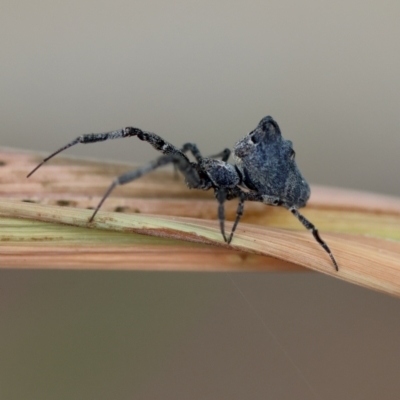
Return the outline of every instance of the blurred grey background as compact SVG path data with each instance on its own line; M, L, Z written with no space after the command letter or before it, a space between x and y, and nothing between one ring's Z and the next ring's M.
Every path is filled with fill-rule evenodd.
M400 3L396 1L240 1L47 1L0 2L1 65L0 84L1 145L50 153L82 133L101 132L129 125L156 132L177 146L189 140L197 143L205 155L232 146L266 115L272 115L280 124L284 137L293 141L301 171L310 182L399 195L400 101ZM169 273L4 271L0 271L0 399L314 399L396 399L399 393L398 362L400 351L400 301L317 274L189 274ZM149 145L132 139L71 148L67 153L94 158L144 162L158 155Z

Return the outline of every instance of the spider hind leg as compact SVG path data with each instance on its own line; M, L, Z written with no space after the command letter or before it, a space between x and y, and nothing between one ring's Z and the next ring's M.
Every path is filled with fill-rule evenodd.
M299 212L296 207L291 206L293 207L288 207L289 211L296 217L307 230L311 231L312 234L314 238L326 252L329 256L337 272L339 269L338 264L326 242L321 238L318 231L312 223L308 220L301 214Z

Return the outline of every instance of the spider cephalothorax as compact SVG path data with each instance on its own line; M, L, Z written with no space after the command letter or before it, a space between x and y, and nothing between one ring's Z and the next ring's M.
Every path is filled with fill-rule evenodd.
M171 163L184 175L186 185L190 188L205 190L213 189L219 205L218 214L221 232L225 242L230 243L243 211L245 201L256 201L269 205L285 207L311 232L317 241L329 255L337 271L338 265L328 246L320 237L316 228L304 216L299 213L298 209L305 206L310 196L310 189L308 184L302 176L295 162L295 155L291 141L283 139L278 125L271 116L267 116L261 120L257 127L237 143L234 148L234 155L236 159L236 164L227 163L231 151L227 149L210 157L203 157L194 143L186 143L180 150L156 134L131 127L105 133L81 135L43 160L28 176L32 175L41 165L62 151L78 143L90 143L112 139L136 136L141 140L148 142L164 155L138 169L127 173L116 178L112 183L95 210L90 220L92 221L104 201L115 187L132 181L162 166ZM230 235L226 236L224 225L224 202L235 198L239 199L236 217ZM192 163L185 153L191 152L196 161Z

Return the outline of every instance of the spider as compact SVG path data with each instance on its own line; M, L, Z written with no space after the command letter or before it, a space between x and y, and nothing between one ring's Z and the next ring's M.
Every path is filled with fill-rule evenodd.
M133 127L128 127L110 132L94 134L85 134L78 137L46 158L26 176L29 177L46 162L57 154L78 143L84 144L134 136L149 143L164 155L138 169L125 173L114 180L95 209L89 221L93 220L105 200L116 186L128 183L166 164L171 163L184 175L187 188L206 190L213 189L218 203L218 216L221 233L225 242L231 243L233 236L243 212L245 201L255 201L274 206L281 206L289 210L312 235L328 254L337 272L338 265L329 247L321 238L316 227L297 210L305 206L310 196L310 187L299 171L295 161L295 152L292 147L292 142L283 138L277 122L270 116L266 116L259 122L258 126L235 145L233 151L236 160L236 164L227 163L232 151L226 149L219 153L209 157L203 157L195 143L187 143L180 149L169 143L156 134ZM238 197L238 205L235 220L229 236L225 235L225 225L224 202ZM185 153L191 152L196 162L191 162Z

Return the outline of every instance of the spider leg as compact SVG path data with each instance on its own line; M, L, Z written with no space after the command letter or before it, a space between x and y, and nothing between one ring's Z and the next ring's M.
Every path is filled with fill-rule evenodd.
M218 217L220 225L220 230L225 242L229 243L226 236L225 231L225 221L224 202L226 201L227 197L227 192L225 189L219 188L215 190L215 195L217 200L219 204L218 209Z
M235 187L227 192L226 200L231 200L238 197L239 201L236 214L236 218L233 225L229 238L227 242L228 244L232 241L234 233L241 218L243 214L244 208L244 201L252 201L263 202L263 196L257 193L253 192L246 192L239 188L240 187Z
M229 244L231 243L233 236L241 217L242 217L244 208L245 194L245 192L241 191L239 195L239 201L237 209L236 216L230 235L227 242Z
M202 157L201 153L196 144L192 143L189 142L184 144L181 149L182 152L185 153L189 151L190 151L195 158L197 162L199 162L203 159L203 155Z
M190 151L195 158L198 163L200 163L203 159L203 157L196 144L194 143L189 142L184 144L180 150L183 153ZM226 162L229 158L231 153L230 149L227 148L222 151L216 154L206 157L212 159L217 158L221 158L222 161ZM177 179L178 177L177 171L178 172L176 165L174 163L174 178Z
M220 224L220 230L225 242L228 244L230 244L233 238L234 233L241 218L243 214L244 206L244 202L246 198L247 193L237 188L234 190L228 190L219 188L214 191L219 204L218 209L218 217ZM229 236L227 239L225 229L225 220L224 203L226 200L230 200L235 198L239 196L239 201L236 214L236 217Z
M94 134L85 134L78 137L74 140L59 149L48 156L26 176L29 177L46 162L52 158L56 155L69 148L79 143L83 143L84 144L98 142L107 140L112 139L122 138L132 136L136 136L142 130L135 128L126 128L118 130L104 133Z
M79 143L85 144L127 137L136 136L141 140L150 143L156 150L160 151L164 154L179 154L187 159L185 155L181 151L171 144L166 141L156 134L144 131L138 128L131 127L127 127L121 129L104 133L92 134L85 134L78 137L77 138L48 156L26 176L29 177L46 162L61 152Z
M189 151L190 151L195 158L197 162L201 162L203 158L196 144L192 143L188 142L190 143L185 143L180 150L181 152L185 153ZM229 158L231 153L230 149L227 148L222 151L216 154L209 156L206 157L209 158L221 158L222 161L226 162ZM176 169L175 167L175 171L176 173Z
M207 157L208 158L221 158L222 161L227 162L228 158L229 159L231 152L231 150L227 148L225 148L225 149L218 153Z
M299 220L306 229L312 232L312 234L315 239L328 254L330 257L333 263L336 270L337 271L339 270L338 265L329 247L328 246L321 238L318 231L313 224L309 221L301 214L299 212L296 207L291 206L293 207L287 207L292 214Z
M188 142L189 143L186 143L181 147L180 152L185 153L189 151L190 151L195 158L197 162L200 162L203 158L196 144ZM178 169L175 163L173 167L174 171L174 179L178 179Z
M196 144L192 143L186 143L182 146L181 151L184 153L190 151L195 158L197 162L200 162L203 158ZM216 154L205 157L208 158L221 158L222 161L226 162L231 154L231 150L227 148L222 151Z
M169 163L173 162L186 178L186 180L191 187L195 188L200 186L202 182L197 172L192 163L189 162L186 157L182 157L179 153L172 155L166 155L162 156L142 167L136 170L128 172L116 178L112 183L95 209L89 221L92 222L95 216L106 199L116 186L122 185L133 181L152 171Z
M301 223L307 230L311 231L314 238L328 254L337 272L339 270L337 262L328 246L325 241L323 241L314 225L309 221L300 213L296 207L287 205L283 200L276 196L272 196L260 194L253 192L245 192L241 195L242 190L241 192L240 188L236 188L227 195L226 199L229 200L239 196L244 196L243 197L243 201L257 201L266 204L274 206L283 206L289 210Z

